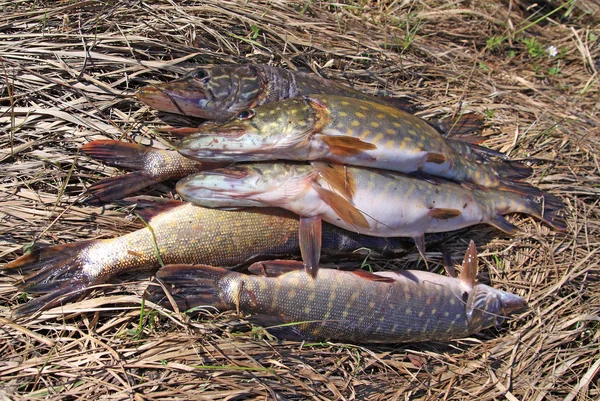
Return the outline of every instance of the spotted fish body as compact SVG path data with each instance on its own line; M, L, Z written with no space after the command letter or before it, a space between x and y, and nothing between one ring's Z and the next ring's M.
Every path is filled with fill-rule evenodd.
M215 65L205 66L195 69L182 78L174 81L143 87L135 94L138 100L157 110L212 120L223 121L235 116L238 112L269 103L314 93L333 94L343 94L348 97L371 100L382 103L393 100L371 96L334 81L322 78L314 74L287 70L266 65ZM408 110L411 105L407 102L399 104Z
M373 274L362 271L345 271L321 268L318 280L313 280L303 272L301 263L289 261L273 261L254 264L249 270L265 275L246 275L208 266L167 266L158 272L157 277L166 284L179 307L183 309L199 306L214 306L221 310L235 310L251 314L250 319L267 326L282 324L273 334L286 338L302 340L333 340L353 342L386 343L429 341L445 341L461 338L501 323L506 316L526 308L526 302L518 296L475 282L476 269L463 269L460 279L422 271L379 272ZM473 244L468 252L475 252ZM477 263L470 260L466 263Z
M451 146L452 141L444 138L433 128L417 117L396 108L370 101L332 95L313 95L300 99L290 99L241 112L236 119L222 125L211 125L204 128L202 133L192 135L181 141L178 151L184 155L199 160L210 161L315 160L391 170L406 173L421 171L432 175L492 188L504 185L500 176L507 179L520 178L529 174L530 170L507 163L498 162L482 163L464 157Z
M32 313L48 304L53 306L71 292L79 293L94 285L103 283L118 274L126 271L156 268L161 263L206 263L228 267L238 266L260 258L298 254L298 220L290 213L280 209L225 211L198 207L188 203L171 201L140 212L152 229L144 228L116 238L85 241L49 247L41 248L10 263L3 268L8 272L15 271L32 272L19 287L30 293L49 293L22 306L16 313L21 314ZM348 254L362 247L372 248L374 252L397 252L402 250L405 244L393 239L379 239L358 236L330 226L325 229L325 247L333 253Z
M432 177L413 177L389 171L318 163L306 164L262 163L236 165L200 173L186 177L177 184L177 192L186 200L200 205L212 207L260 207L271 206L282 207L300 215L300 248L309 273L315 277L319 258L319 225L322 220L348 230L368 235L390 237L412 237L424 259L424 233L445 232L482 223L490 224L508 233L515 233L517 228L504 219L503 215L511 213L524 213L532 215L563 231L566 222L557 213L563 206L562 201L547 193L542 200L510 191L469 188L450 181Z

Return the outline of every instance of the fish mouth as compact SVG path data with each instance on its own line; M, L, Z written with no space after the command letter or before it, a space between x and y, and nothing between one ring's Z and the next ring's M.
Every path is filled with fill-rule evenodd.
M244 135L243 129L239 128L231 128L226 130L219 130L218 134L206 134L208 133L195 134L183 139L180 143L177 149L179 153L189 158L200 160L239 161L257 161L275 158L275 154L269 155L270 146L262 141L259 136L253 135Z
M248 173L242 169L232 168L224 168L217 171L208 171L186 177L178 182L176 186L176 191L184 200L201 206L210 207L259 207L268 205L256 200L247 198L253 195L260 192L253 183L243 179L247 177Z
M187 90L189 86L182 81L174 81L172 82L155 85L149 85L141 88L136 92L135 97L141 102L152 108L165 112L194 117L215 119L213 111L208 108L209 102L205 92L196 87L194 91Z

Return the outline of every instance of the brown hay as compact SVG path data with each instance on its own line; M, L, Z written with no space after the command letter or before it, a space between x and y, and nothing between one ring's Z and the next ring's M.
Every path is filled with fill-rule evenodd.
M600 156L598 2L590 0L568 4L544 20L540 18L561 6L559 2L484 1L448 3L435 1L285 2L202 1L93 1L3 2L0 24L0 222L0 263L15 259L28 244L53 244L116 236L138 227L124 209L84 207L76 203L84 189L99 179L119 173L78 153L79 146L94 139L129 139L167 145L169 140L156 129L166 126L159 114L134 101L131 96L144 82L172 79L195 63L246 61L309 69L369 92L413 97L423 105L422 115L440 116L472 111L486 115L486 145L535 163L534 184L564 197L570 230L562 235L531 219L515 218L524 233L510 239L485 226L468 231L478 244L483 268L494 286L525 296L532 309L507 325L461 341L391 346L361 346L334 343L314 344L278 342L261 334L239 333L248 325L233 313L191 319L145 305L141 321L140 296L149 275L122 277L78 303L69 304L29 321L14 321L9 313L19 296L8 277L0 276L0 399L143 399L252 400L257 399L374 400L426 399L591 400L600 398L600 288L598 277L600 254ZM530 56L523 40L533 38L543 47L556 45L561 56ZM463 233L446 244L457 260L466 244ZM381 267L414 267L415 255ZM149 192L155 195L168 193L173 187L161 184ZM496 48L486 47L492 37L505 38ZM558 64L561 73L549 74Z

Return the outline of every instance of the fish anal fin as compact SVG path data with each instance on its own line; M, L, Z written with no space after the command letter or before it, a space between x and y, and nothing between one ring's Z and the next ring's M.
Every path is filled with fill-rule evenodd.
M301 254L307 273L311 275L315 279L317 275L322 243L322 222L320 216L303 217L300 218L299 237L299 242Z
M441 153L429 152L427 154L426 162L429 162L437 164L441 164L445 163L447 160L447 156Z
M496 216L488 220L487 223L508 234L513 235L519 232L519 228L509 222L502 216L496 214Z
M356 187L356 183L354 175L349 172L346 166L334 164L329 164L321 162L312 162L311 164L317 171L320 177L326 181L330 185L338 192L348 199L352 199L354 195Z
M472 286L475 282L478 270L478 266L477 253L475 244L472 239L466 252L463 260L462 267L460 274L460 280Z
M271 277L277 277L284 274L304 269L305 268L304 263L300 261L286 260L272 260L270 261L262 261L254 263L248 268L249 272L250 272L256 275Z
M428 268L428 264L425 251L425 245L424 234L423 234L413 237L416 247L424 262L426 267Z
M451 219L457 217L461 215L461 211L457 209L438 208L434 208L429 211L429 213L430 217L441 220L446 220Z
M397 281L390 277L380 276L364 270L355 270L351 273L363 279L371 281L380 282L393 283Z
M342 196L326 189L314 183L313 187L317 192L323 201L327 203L340 218L353 227L358 227L366 229L370 229L370 225L364 215L358 209Z
M357 138L339 135L320 135L318 134L313 137L314 140L319 140L328 146L331 153L336 156L348 156L355 155L364 151L376 149L377 145L367 142L365 142Z

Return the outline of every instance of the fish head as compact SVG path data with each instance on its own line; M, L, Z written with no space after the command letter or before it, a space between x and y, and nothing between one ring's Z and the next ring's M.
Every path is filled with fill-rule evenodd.
M307 98L295 98L242 111L229 121L223 124L206 125L199 127L199 132L181 140L178 150L184 156L200 160L254 161L284 159L297 160L306 159L307 155L310 150L310 141L312 133L318 132L326 117L326 108L320 108Z
M514 294L493 288L484 284L477 283L470 292L464 292L468 295L466 301L468 327L470 332L477 332L481 330L501 324L506 318L512 314L522 312L527 309L527 304L525 300L519 296Z
M258 207L275 206L297 193L301 193L311 183L315 173L308 165L298 165L275 163L254 163L252 164L237 164L229 167L210 170L188 176L177 183L176 189L182 198L194 204L209 207Z
M164 83L142 87L136 94L136 98L146 105L161 111L213 120L225 121L240 111L252 107L259 99L264 84L263 79L252 66L224 66L208 66L195 69L180 79Z

